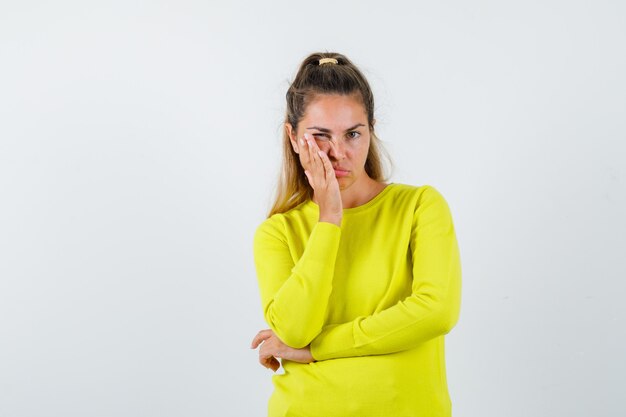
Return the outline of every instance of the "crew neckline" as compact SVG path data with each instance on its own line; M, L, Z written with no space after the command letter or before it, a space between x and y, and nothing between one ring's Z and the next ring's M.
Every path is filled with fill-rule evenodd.
M344 208L343 211L344 214L353 214L367 209L373 206L382 199L383 196L387 194L389 190L393 186L397 184L392 182L385 186L382 190L371 199L367 202L359 206L354 207L350 208ZM308 206L319 211L319 206L310 198L307 203Z

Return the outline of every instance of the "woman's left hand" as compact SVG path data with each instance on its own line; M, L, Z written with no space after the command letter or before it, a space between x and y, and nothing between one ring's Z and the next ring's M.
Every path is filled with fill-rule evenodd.
M310 346L299 349L291 348L282 342L271 329L261 330L254 338L251 347L253 350L261 344L259 352L259 361L264 367L269 368L276 372L280 366L280 364L277 358L288 360L301 363L309 363L315 361L310 352Z

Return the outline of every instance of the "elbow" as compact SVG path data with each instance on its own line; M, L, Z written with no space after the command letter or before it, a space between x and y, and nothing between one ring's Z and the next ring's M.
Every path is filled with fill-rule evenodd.
M311 343L315 336L311 336L307 334L300 334L288 333L280 334L276 333L279 339L286 345L292 348L296 349L300 349L305 347Z
M300 349L305 347L311 343L311 342L319 332L315 333L301 329L296 329L285 326L277 325L274 323L270 323L270 326L281 342L290 347L296 349Z
M303 321L297 320L293 317L283 318L273 314L271 307L265 314L265 320L281 342L292 348L297 349L303 348L310 344L315 337L321 332L322 327L322 323L314 323L304 320Z
M451 303L443 306L438 310L440 314L437 314L437 323L438 333L442 335L448 334L456 325L459 319L460 313L460 303Z
M445 335L449 333L455 326L458 320L459 319L448 311L444 313L443 312L440 322L439 330L441 335Z
M437 331L440 335L447 335L457 324L460 316L461 302L461 294L460 285L450 286L448 293L439 295L440 296L431 295L432 307L435 312L436 310L435 320Z

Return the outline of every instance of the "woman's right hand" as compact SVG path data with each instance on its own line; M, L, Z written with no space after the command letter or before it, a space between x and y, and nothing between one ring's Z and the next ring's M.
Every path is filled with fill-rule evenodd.
M342 200L338 182L331 162L327 154L320 150L315 141L308 133L304 133L304 138L300 138L300 161L304 169L309 183L313 189L315 198L320 208L320 221L330 222L340 226L343 212Z

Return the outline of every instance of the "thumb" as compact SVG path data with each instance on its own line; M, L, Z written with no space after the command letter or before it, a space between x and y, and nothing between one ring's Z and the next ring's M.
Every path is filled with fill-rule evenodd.
M254 338L251 344L251 349L255 349L261 342L269 338L272 334L271 330L267 329L268 330L263 330L258 333L257 334Z

